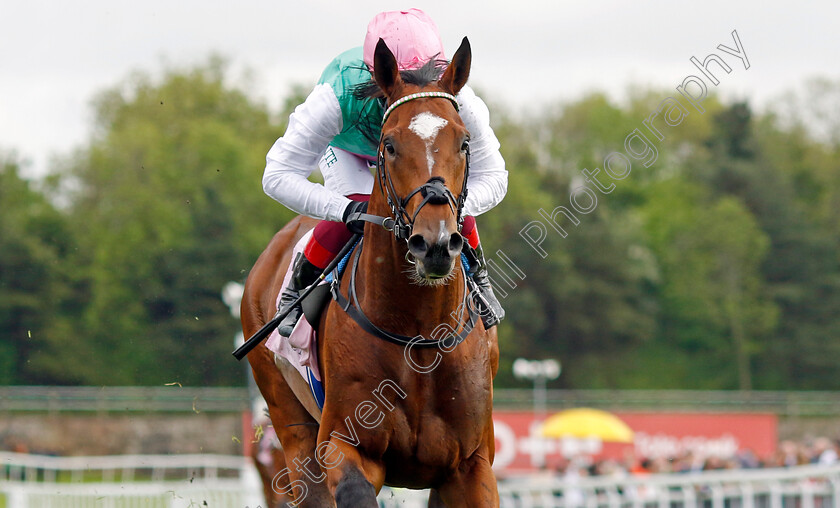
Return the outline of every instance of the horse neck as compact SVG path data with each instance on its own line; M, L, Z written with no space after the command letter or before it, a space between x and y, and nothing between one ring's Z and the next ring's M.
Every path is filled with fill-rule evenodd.
M405 272L410 266L405 259L407 248L404 241L396 239L392 233L370 223L365 230L364 245L359 261L356 289L364 311L376 325L397 330L406 335L427 335L438 325L444 323L453 324L459 319L461 307L464 301L464 279L459 266L455 267L459 274L444 286L421 286L412 282Z

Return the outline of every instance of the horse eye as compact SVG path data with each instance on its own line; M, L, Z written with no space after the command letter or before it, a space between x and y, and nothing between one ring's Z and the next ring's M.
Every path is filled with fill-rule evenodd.
M385 151L392 156L395 154L395 150L391 142L387 141L383 143Z
M469 140L464 140L461 146L461 151L464 152L468 151L469 149Z

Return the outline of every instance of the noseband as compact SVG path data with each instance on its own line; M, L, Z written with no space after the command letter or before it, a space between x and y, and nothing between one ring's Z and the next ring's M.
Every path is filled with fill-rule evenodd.
M400 197L394 185L390 170L386 167L384 152L384 130L380 138L377 157L377 171L380 190L385 196L392 213L392 217L382 217L360 212L349 218L381 224L386 230L393 231L397 239L407 240L411 236L415 220L421 209L428 204L437 205L448 204L452 212L456 214L459 232L462 228L463 218L462 212L467 193L467 181L469 173L469 163L470 153L468 143L466 149L466 158L465 173L460 194L456 197L446 185L443 177L432 177L427 182L408 193L404 198ZM412 100L424 98L443 98L449 100L458 112L459 107L455 96L442 92L419 92L402 97L389 106L383 114L382 127L394 109ZM418 193L424 198L411 216L406 209L409 200Z

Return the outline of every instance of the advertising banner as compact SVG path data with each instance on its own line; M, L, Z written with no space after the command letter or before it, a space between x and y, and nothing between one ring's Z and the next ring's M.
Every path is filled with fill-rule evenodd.
M696 456L728 458L740 450L749 450L759 457L768 457L775 452L777 441L777 416L770 414L654 413L613 413L633 430L633 442L628 444L604 442L594 437L569 437L547 438L540 435L543 418L537 419L531 411L494 411L496 450L494 469L498 472L522 473L536 471L546 467L553 468L565 458L583 455L598 459L605 458L623 460L631 454L638 458L673 458L689 452Z

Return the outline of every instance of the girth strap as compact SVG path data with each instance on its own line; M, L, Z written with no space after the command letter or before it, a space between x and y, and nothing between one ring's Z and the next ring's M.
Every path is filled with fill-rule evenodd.
M350 272L349 291L349 298L344 297L340 290L340 281L334 279L331 284L331 292L334 300L364 331L379 338L398 345L425 348L440 347L444 345L446 349L450 350L465 340L474 327L478 319L478 314L469 301L469 294L466 290L463 305L467 311L467 320L461 323L461 331L454 336L454 343L452 335L436 340L429 340L421 337L411 337L393 333L383 330L371 322L360 308L355 288L355 277L362 248L362 242L359 243L354 254L352 267ZM465 290L469 287L470 278L465 274Z

